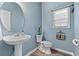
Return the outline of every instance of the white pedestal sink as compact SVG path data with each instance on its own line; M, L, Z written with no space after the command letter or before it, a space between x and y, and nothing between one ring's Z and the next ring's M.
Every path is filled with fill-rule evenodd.
M4 42L5 42L10 45L15 45L15 56L22 56L22 43L26 40L32 37L30 35L22 34L17 34L17 35L5 36L3 38Z

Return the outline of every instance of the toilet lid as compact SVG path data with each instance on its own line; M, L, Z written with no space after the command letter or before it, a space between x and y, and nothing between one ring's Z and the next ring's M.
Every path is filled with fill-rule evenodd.
M52 43L48 41L43 41L40 43L52 45Z

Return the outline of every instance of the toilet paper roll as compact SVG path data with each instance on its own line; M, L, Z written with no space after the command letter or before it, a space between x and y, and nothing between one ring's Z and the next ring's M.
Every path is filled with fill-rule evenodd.
M73 41L72 39L72 43L76 46L79 46L79 40L78 39L74 39Z

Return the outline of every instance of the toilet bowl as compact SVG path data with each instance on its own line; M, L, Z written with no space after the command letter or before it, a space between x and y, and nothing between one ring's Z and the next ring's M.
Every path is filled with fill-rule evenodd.
M49 55L51 54L52 43L48 41L44 41L40 42L40 45L39 50L46 54L50 54Z
M42 52L46 54L51 54L51 49L49 48L52 48L52 43L48 41L42 41L42 35L39 36L38 34L37 39L37 43L39 43L39 46L38 44L39 48L38 49Z

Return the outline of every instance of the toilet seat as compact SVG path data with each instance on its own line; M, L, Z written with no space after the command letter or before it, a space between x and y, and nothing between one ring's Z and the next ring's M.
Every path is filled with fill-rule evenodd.
M48 41L42 41L41 44L42 44L46 47L52 47L52 43Z

